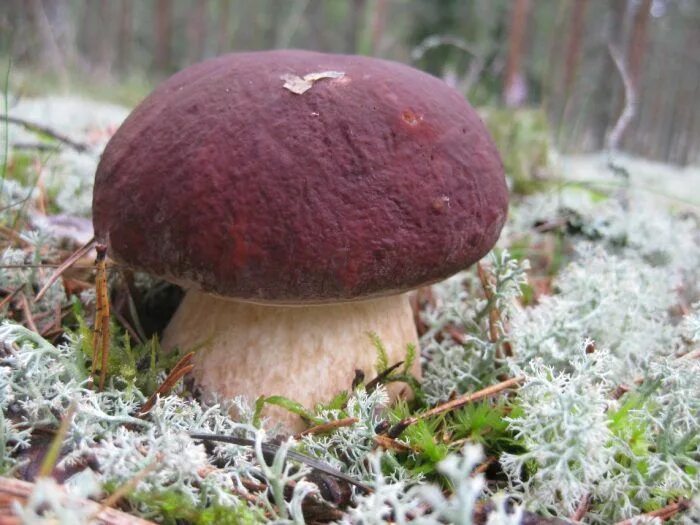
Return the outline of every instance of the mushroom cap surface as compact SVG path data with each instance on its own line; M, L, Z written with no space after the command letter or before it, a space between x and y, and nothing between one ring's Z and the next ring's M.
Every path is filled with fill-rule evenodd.
M481 119L460 94L439 79L402 64L366 57L287 50L230 54L190 66L166 80L134 110L107 145L97 169L93 200L93 219L97 241L106 243L113 259L187 287L253 302L288 304L336 302L397 293L445 278L477 261L494 246L507 214L507 191L501 160Z

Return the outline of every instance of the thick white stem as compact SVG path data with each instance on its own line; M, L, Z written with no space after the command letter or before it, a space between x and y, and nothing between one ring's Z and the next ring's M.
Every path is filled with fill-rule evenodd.
M198 385L205 393L227 398L243 395L252 401L259 396L281 395L297 401L310 408L320 402L326 402L342 390L349 390L357 369L362 370L368 380L376 375L377 353L368 334L375 332L387 349L389 364L405 360L407 344L419 345L407 294L379 298L366 301L312 306L277 306L253 304L219 298L196 291L189 291L163 335L163 347L169 349L196 350L193 373ZM266 413L294 431L299 428L299 420L280 410L273 409ZM391 397L410 394L405 385L397 384L390 388ZM419 376L420 368L417 359L411 372Z

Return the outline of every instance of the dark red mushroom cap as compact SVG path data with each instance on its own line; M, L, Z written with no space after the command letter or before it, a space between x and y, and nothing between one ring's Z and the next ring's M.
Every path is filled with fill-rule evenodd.
M372 58L299 51L271 51L227 55L188 67L163 83L133 111L106 147L96 173L93 208L96 239L107 244L113 259L186 286L245 300L278 303L330 302L396 293L444 278L476 262L494 246L507 214L507 190L500 158L481 120L461 95L437 78L401 64Z

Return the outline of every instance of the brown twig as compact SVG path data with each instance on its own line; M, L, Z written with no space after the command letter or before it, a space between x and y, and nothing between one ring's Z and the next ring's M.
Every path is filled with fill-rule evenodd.
M40 291L35 296L34 301L37 303L60 276L77 261L83 257L92 249L95 244L95 239L94 237L71 255L57 267Z
M110 525L155 525L154 523L116 510L102 507L97 503L90 500L76 497L65 492L59 486L60 492L56 495L60 502L75 502L79 501L85 510L97 512L94 521ZM5 511L14 501L24 505L34 490L34 483L4 477L0 477L0 524L20 524L19 520L11 521L15 516L7 516Z
M30 246L30 243L25 239L23 239L19 233L13 229L3 225L0 225L0 233L9 239L17 244L20 244L26 247Z
M135 341L139 344L144 344L145 340L141 336L125 317L115 308L112 313L116 318L119 322L126 330L132 338Z
M631 390L630 386L626 384L619 384L613 391L611 395L612 400L617 400L627 393Z
M248 491L261 492L265 491L268 487L268 485L263 483L256 482L245 478L241 478L240 482Z
M257 497L242 490L241 490L234 487L229 489L232 493L241 498L252 504L257 506L266 511L267 515L267 508L261 500Z
M7 115L0 115L0 120L5 120L6 122L21 126L32 132L46 135L68 146L81 153L88 151L91 148L86 144L77 142L72 139L49 128L20 118Z
M401 453L410 452L414 449L388 436L379 434L374 437L375 444L379 447L385 450L390 450Z
M690 351L684 354L677 359L681 360L689 360L696 359L700 358L700 348L696 348L696 349Z
M586 494L581 500L578 505L574 512L569 519L574 522L580 522L588 512L590 508L591 501L590 494Z
M377 386L384 381L397 369L402 365L403 365L404 361L400 361L390 366L377 375L376 377L367 383L365 387L367 392L371 392L375 390Z
M479 261L476 265L477 269L477 273L487 300L489 303L493 303L494 299L492 285L482 264ZM496 343L498 340L498 324L500 320L500 313L494 303L489 310L489 339L492 343Z
M24 286L25 285L21 285L8 294L7 296L0 301L0 310L1 310L9 303L23 290Z
M21 308L26 322L29 329L30 329L39 335L39 331L34 320L28 300L26 296L22 291L18 295L20 303Z
M468 337L453 325L448 325L444 328L444 332L448 334L456 344L465 345L468 341Z
M619 385L612 391L611 396L612 399L617 400L627 393L631 391L633 387L625 383ZM633 380L633 385L638 386L644 383L644 378L640 376Z
M51 320L44 326L40 328L40 335L46 339L50 334L56 334L63 333L63 328L61 324L64 317L68 315L71 311L70 307L66 308L62 307L58 302L56 305L54 312L54 318Z
M614 525L631 525L641 518L643 517L650 518L658 518L663 521L665 521L676 515L677 513L682 512L690 508L692 505L691 501L687 499L681 499L678 501L668 505L660 509L629 519L618 522Z
M353 417L350 417L332 421L314 426L299 433L294 437L297 438L308 435L313 435L329 433L339 428L351 426L358 422L358 419Z
M159 396L163 396L167 394L183 376L190 372L195 367L191 363L192 359L194 356L194 352L190 352L181 358L176 364L163 382L153 394L148 399L140 409L137 415L139 417L145 416L153 407Z
M484 461L473 470L473 474L482 474L486 472L490 466L498 461L498 458L495 456L488 456Z
M435 407L425 412L412 417L406 418L392 426L387 433L388 437L396 438L409 426L420 420L460 408L468 404L491 396L518 385L524 380L524 376L520 376L511 378L473 393L460 396Z
M370 486L338 470L324 462L293 450L287 450L287 459L302 463L321 473L349 483L366 493L370 493L374 491ZM189 433L191 438L197 440L220 442L232 444L251 448L256 446L256 442L252 440L229 435ZM263 442L261 446L263 454L266 458L273 458L280 448L278 444L270 442Z
M140 302L140 295L134 281L133 272L127 268L120 268L119 270L122 280L125 285L124 289L126 293L127 306L133 325L134 330L138 335L137 340L146 341L147 337L138 314L137 303Z
M110 340L110 332L109 328L110 312L107 277L105 264L106 252L106 246L102 244L96 244L97 256L96 264L97 268L97 272L95 284L96 294L96 306L93 339L93 356L91 374L94 375L96 370L98 354L101 359L101 363L99 387L101 392L104 388L106 377Z
M487 300L491 305L489 312L489 338L490 342L496 345L496 357L501 358L505 356L512 357L512 346L506 341L499 345L499 339L498 328L500 323L502 325L501 311L496 306L495 302L494 289L493 285L482 264L477 262L477 273Z

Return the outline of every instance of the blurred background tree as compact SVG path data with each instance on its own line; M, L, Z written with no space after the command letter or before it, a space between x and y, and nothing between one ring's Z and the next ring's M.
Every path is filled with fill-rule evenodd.
M696 0L143 0L1 0L0 5L0 58L13 60L11 87L14 96L75 89L133 105L160 79L193 62L230 51L295 47L331 52L368 54L412 64L443 78L465 94L476 106L489 106L484 115L507 136L548 126L558 149L567 153L601 150L625 106L634 101L634 119L616 141L618 148L652 159L686 165L700 160L700 1ZM621 57L622 74L612 57L614 52Z

